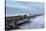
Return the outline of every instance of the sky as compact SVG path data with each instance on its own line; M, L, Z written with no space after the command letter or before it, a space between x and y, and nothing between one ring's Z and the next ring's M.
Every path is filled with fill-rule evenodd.
M8 0L6 2L6 16L14 16L19 14L23 15L21 14L41 14L39 13L43 14L44 12L44 3L38 2L30 2L20 1Z
M24 1L35 2L44 2L44 0L6 0L9 1Z

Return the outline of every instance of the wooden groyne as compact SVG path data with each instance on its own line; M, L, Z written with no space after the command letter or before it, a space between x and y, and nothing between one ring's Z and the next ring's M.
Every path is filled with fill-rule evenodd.
M38 15L28 16L24 15L26 16L17 16L5 17L5 30L9 30L16 29L20 29L20 27L17 27L25 23L30 22L30 18L35 18L37 16L41 16L43 14L36 14Z

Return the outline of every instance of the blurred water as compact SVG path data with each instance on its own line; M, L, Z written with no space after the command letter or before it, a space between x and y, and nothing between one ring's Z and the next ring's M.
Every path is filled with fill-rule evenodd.
M32 17L32 22L31 24L31 20L30 18L30 23L26 23L26 24L20 26L21 29L39 29L44 28L44 15L40 16L37 16L37 17L33 19Z

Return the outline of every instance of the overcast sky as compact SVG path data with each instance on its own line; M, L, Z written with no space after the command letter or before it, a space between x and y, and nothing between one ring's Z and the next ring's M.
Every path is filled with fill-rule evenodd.
M19 14L29 14L40 13L44 13L44 3L36 2L30 2L18 1L13 1L9 0L11 1L6 1L6 14L7 16L11 16Z

